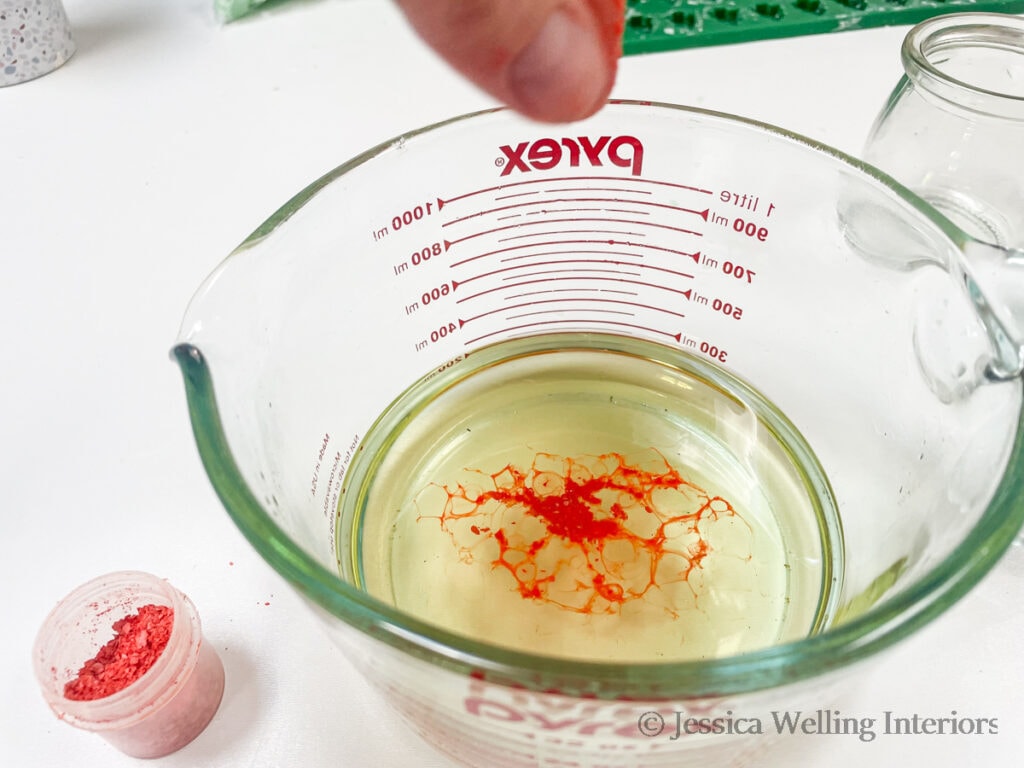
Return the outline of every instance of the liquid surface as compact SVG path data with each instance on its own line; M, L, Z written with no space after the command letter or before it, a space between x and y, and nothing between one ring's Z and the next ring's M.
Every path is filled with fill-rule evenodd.
M684 660L726 656L805 636L820 629L829 618L833 559L840 557L830 497L810 452L757 395L704 363L659 345L590 335L541 341L519 340L484 350L415 385L378 424L347 476L337 526L341 573L374 595L421 619L474 639L539 654L590 660Z

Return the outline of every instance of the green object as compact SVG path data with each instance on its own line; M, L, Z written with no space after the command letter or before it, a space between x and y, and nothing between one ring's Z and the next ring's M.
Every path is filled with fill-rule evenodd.
M230 22L249 14L261 7L278 5L288 0L214 0L214 9L218 18L226 22Z
M680 49L893 25L911 25L930 17L957 12L991 12L1024 13L1024 0L777 0L627 0L623 45L624 55L630 55ZM219 18L227 23L258 10L282 5L292 0L214 0L214 8Z
M624 54L628 55L687 48L891 25L911 25L933 16L959 12L1024 12L1024 0L778 0L627 0L624 39Z

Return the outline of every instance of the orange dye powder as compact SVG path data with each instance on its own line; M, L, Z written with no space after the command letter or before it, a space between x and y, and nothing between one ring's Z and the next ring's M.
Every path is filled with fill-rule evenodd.
M173 625L173 609L167 606L151 604L142 607L137 614L127 616L112 624L116 635L99 650L93 658L85 662L78 672L77 677L66 684L63 695L68 699L84 701L104 698L120 691L137 680L152 667L167 645Z
M700 524L736 513L729 501L711 495L681 476L659 453L659 461L640 466L631 465L620 453L565 458L540 452L526 471L509 465L493 475L480 474L487 488L441 486L448 497L440 516L420 515L420 519L434 517L451 537L464 562L473 562L483 543L498 549L491 566L509 572L521 597L582 613L615 613L628 601L640 599L672 583L686 582L711 550ZM676 615L673 604L664 601L666 610Z

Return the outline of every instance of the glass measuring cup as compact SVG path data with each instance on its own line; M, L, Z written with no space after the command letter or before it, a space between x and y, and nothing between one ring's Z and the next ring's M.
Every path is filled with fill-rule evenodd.
M759 750L781 729L778 713L823 707L860 664L921 627L961 597L997 560L1021 525L1020 363L1012 254L970 239L924 202L877 171L807 139L731 116L650 103L615 103L585 122L555 130L498 110L460 118L384 143L315 182L267 220L208 279L188 308L175 354L182 369L200 455L226 508L258 551L304 595L359 666L427 740L470 765L678 765L683 754L725 762ZM633 612L672 628L673 613L708 626L694 655L691 641L621 648L558 645L558 620L576 636ZM545 611L546 642L539 645L501 631L496 637L447 610L475 564L484 574L487 601ZM596 478L615 490L620 508L556 536L540 498L569 499L564 490ZM452 543L441 572L395 550L389 492L416 477L403 521ZM491 456L456 438L488 428L486 447L538 420L557 426L528 437L530 462ZM618 423L661 425L663 410L685 439L621 438ZM761 594L757 632L745 633L728 607L741 592ZM544 579L564 562L580 566L576 604ZM431 475L428 458L450 450L477 480ZM659 530L640 532L625 496L649 502ZM610 518L630 554L609 555L612 542L594 528ZM540 520L552 536L514 539L510 527ZM792 521L770 499L758 517L759 492L796 502ZM413 606L400 603L410 581L435 602ZM528 516L478 504L515 497ZM519 477L544 481L531 502ZM658 563L639 586L632 566ZM465 418L500 413L498 428ZM711 575L732 580L725 593L713 592ZM443 491L436 504L417 494L426 488ZM594 448L565 439L580 430ZM622 478L643 478L648 496ZM550 392L555 411L536 410Z

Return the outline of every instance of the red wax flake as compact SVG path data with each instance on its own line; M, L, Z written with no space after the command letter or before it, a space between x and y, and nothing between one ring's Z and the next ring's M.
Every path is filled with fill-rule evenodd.
M148 671L160 656L169 640L174 621L173 610L167 606L148 604L139 609L138 613L124 617L113 624L115 636L100 649L94 657L83 664L76 677L65 685L64 695L67 699L84 701L104 698L122 690L137 680Z
M712 496L680 475L659 453L657 460L638 467L616 452L597 456L562 457L544 453L537 454L529 470L510 465L491 475L479 472L482 488L442 486L448 498L440 515L420 515L438 519L466 562L472 562L472 552L483 542L492 542L498 549L491 566L509 571L522 598L541 601L581 613L614 613L623 603L645 597L652 589L688 580L710 551L701 523L736 514L731 504L720 496Z

